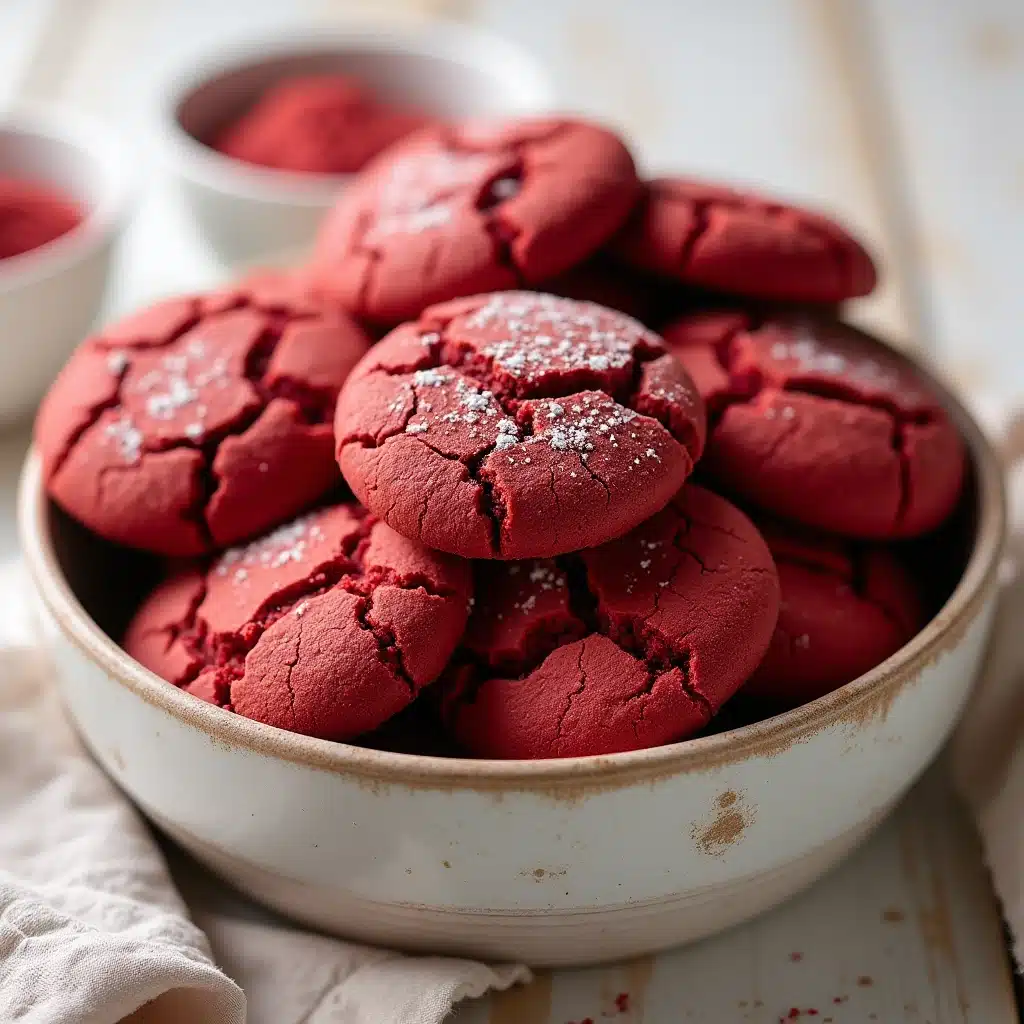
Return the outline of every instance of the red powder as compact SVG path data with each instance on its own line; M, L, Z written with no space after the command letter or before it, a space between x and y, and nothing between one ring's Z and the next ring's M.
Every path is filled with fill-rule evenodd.
M12 257L39 247L67 233L79 224L83 218L83 212L75 202L47 186L17 179L0 177L0 259Z
M625 1013L629 1012L630 996L628 992L620 992L615 999L615 1004L619 1013Z
M372 158L392 143L430 122L424 115L380 102L355 79L339 75L292 77L272 87L240 118L227 126L213 142L213 147L228 156L252 164L292 171L316 173L350 173L358 171Z

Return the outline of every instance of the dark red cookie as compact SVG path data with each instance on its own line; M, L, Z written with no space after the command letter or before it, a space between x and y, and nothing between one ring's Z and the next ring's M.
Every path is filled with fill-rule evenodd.
M212 146L232 158L252 164L291 171L321 173L349 173L359 171L369 160L401 138L431 122L424 115L390 106L379 101L355 79L344 75L316 75L294 77L278 83L261 96L252 108L222 131Z
M430 308L417 322L403 325L374 347L354 371L339 399L335 427L338 461L358 499L397 530L435 548L470 557L503 559L550 556L601 543L624 533L666 505L689 474L703 447L704 413L691 381L657 336L632 319L599 306L528 292L507 292L468 298Z
M762 318L730 313L688 317L665 329L665 338L695 379L707 406L710 425L704 468L729 491L787 519L843 535L871 539L915 536L937 527L954 509L966 471L963 443L942 404L919 373L883 344L848 326L820 318Z
M109 540L165 554L198 554L250 537L306 508L338 482L331 426L337 394L349 371L369 346L359 326L337 311L327 312L299 296L290 278L263 273L227 290L161 302L112 326L80 345L49 391L37 419L35 433L49 494L74 517Z
M703 727L757 666L771 639L779 606L778 578L769 551L753 524L733 506L705 489L689 485L669 505L626 536L601 547L553 560L477 564L477 600L461 647L442 690L443 715L458 741L475 756L497 758L540 758L594 755L654 746L682 739Z
M812 212L771 200L754 193L679 178L663 178L648 182L645 195L625 227L612 243L613 250L631 265L714 290L763 299L831 303L871 293L878 277L870 256L859 243L834 221Z
M362 318L391 324L413 318L432 303L465 295L544 282L590 255L621 226L637 196L639 185L631 156L617 136L585 122L562 119L533 119L495 123L470 122L423 131L383 153L344 193L322 227L309 272L312 285Z
M664 287L648 275L634 272L613 262L602 252L541 285L543 292L580 301L592 302L626 314L646 324L657 318L659 307L665 302Z
M911 639L923 624L923 610L911 576L893 553L882 547L853 544L774 524L762 526L762 532L775 559L781 587L781 606L774 636L765 658L741 692L780 710L795 707L824 695L874 668Z
M378 727L408 704L441 673L464 628L470 604L471 576L469 564L428 550L398 534L351 502L316 510L243 547L225 552L208 571L184 570L161 584L141 606L125 635L124 649L150 670L201 698L262 722L309 735L339 740L355 737Z

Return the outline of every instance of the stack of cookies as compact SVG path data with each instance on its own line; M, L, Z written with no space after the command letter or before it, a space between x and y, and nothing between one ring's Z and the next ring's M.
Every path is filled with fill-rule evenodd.
M346 190L325 222L311 263L293 274L260 273L219 292L164 301L82 343L40 410L36 431L50 497L99 536L165 558L163 579L138 610L121 642L132 656L170 683L238 715L321 738L483 758L541 758L605 754L675 742L751 714L770 715L825 695L887 659L922 627L927 609L900 542L937 531L956 509L966 475L963 443L928 380L884 344L842 323L836 306L875 287L875 268L862 246L831 220L756 196L678 178L640 182L629 149L610 131L573 119L431 126L384 151Z

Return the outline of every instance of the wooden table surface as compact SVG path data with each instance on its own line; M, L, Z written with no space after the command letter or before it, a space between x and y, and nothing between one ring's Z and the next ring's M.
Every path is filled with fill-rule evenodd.
M16 94L76 104L114 120L135 146L144 184L140 211L125 242L109 309L120 312L158 294L207 284L224 273L198 237L155 162L148 139L155 73L161 65L226 32L306 22L336 23L355 16L413 19L442 16L486 25L527 46L549 67L563 105L615 122L633 140L646 170L676 169L762 185L840 213L871 242L884 267L884 285L855 316L929 353L959 385L1013 398L1024 394L1024 350L1018 342L1024 308L1024 5L1015 0L643 0L204 0L1 0L0 5L0 100ZM696 946L614 967L540 975L534 985L458 1009L459 1024L564 1024L587 1021L656 1024L806 1021L929 1024L1009 1024L1018 1019L1000 922L972 830L948 792L941 767L932 771L866 846L812 890L766 917ZM26 436L17 432L0 439L0 555L13 553L13 486Z

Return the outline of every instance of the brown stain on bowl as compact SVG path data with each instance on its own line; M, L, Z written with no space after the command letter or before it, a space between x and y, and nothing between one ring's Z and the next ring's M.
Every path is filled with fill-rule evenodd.
M742 794L728 789L716 799L712 819L694 823L691 829L691 835L697 847L702 853L712 856L720 855L737 842L754 819L754 811L743 802Z
M565 877L567 873L567 868L545 868L539 866L533 869L524 869L518 873L523 877L533 878L534 881L540 882L546 879L557 879Z

